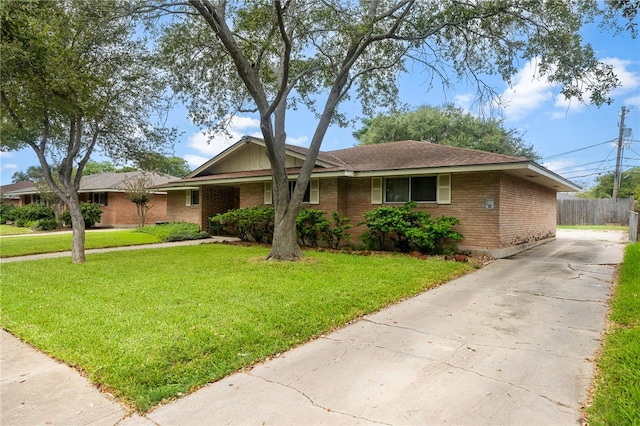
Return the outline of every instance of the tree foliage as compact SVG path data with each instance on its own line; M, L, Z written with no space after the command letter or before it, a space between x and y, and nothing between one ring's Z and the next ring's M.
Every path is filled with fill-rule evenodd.
M35 182L44 179L44 173L41 166L30 166L24 171L17 171L13 173L12 178L12 183L23 182Z
M153 180L148 174L143 173L138 175L134 175L124 180L121 188L128 199L136 205L137 219L137 227L142 229L145 225L146 217L148 210L152 208L150 204L154 193L151 188L154 184Z
M413 111L402 112L386 115L380 114L373 118L363 120L363 127L352 134L363 145L405 140L418 140L457 147L468 148L490 152L536 159L540 157L531 145L526 145L518 131L513 129L509 130L505 129L501 120L491 119L484 119L465 112L461 109L449 104L441 108L422 106Z
M637 195L640 195L640 167L636 167L622 172L618 193L618 198L626 198L633 196L638 200ZM614 177L614 173L610 173L600 176L596 180L596 184L581 195L590 198L611 198L613 193Z
M397 104L397 75L410 69L422 68L431 84L439 80L446 86L452 86L458 79L467 79L477 84L479 98L492 97L494 91L478 76L497 75L508 81L517 73L516 62L525 59L535 59L541 73L560 87L565 96L599 105L610 101L608 93L618 84L611 67L596 60L593 49L581 41L580 28L602 13L596 0L550 1L516 1L493 0L464 2L449 0L386 0L359 2L337 0L218 2L207 0L189 0L187 6L168 1L150 0L137 10L159 13L170 12L173 19L167 27L161 45L164 62L173 75L173 88L187 103L191 117L199 124L212 128L223 126L235 113L257 111L272 170L275 212L274 242L269 257L295 260L303 255L296 243L295 223L322 141L330 124L346 122L338 107L346 99L359 99L366 115L373 115L381 105L393 107ZM308 154L298 176L296 188L290 196L285 160L287 113L304 106L318 115L317 126L312 132Z
M111 158L134 158L141 152L160 149L173 135L172 131L153 124L153 118L165 106L162 97L164 87L147 51L145 40L136 38L137 23L123 13L126 0L84 0L38 1L2 0L0 15L1 38L0 127L2 133L1 150L12 150L30 146L37 155L45 180L53 192L66 203L74 222L72 257L74 263L84 262L84 230L78 193L80 179L92 153L97 149Z
M159 173L177 177L186 177L191 171L191 170L187 162L182 158L174 156L165 156L161 154L153 152L149 152L139 155L135 162L137 166L140 170Z

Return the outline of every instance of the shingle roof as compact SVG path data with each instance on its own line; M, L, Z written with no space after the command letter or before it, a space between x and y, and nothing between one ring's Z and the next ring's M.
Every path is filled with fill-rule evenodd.
M164 184L170 181L178 180L179 178L168 175L155 173L135 171L136 172L113 173L107 172L83 176L80 185L80 192L104 191L115 190L121 190L125 180L132 179L145 173L152 180L152 186L156 186Z
M165 184L171 181L179 180L181 178L163 174L135 171L137 172L131 172L117 173L107 172L84 176L81 179L79 192L110 192L121 191L125 180L135 177L144 173L151 178L154 187ZM18 188L14 188L9 191L5 191L4 188L11 185L3 186L3 193L20 195L23 194L34 194L39 192L34 183L28 181L28 184Z
M446 168L457 172L488 171L505 171L519 177L556 190L570 191L579 189L576 185L526 158L493 153L464 148L451 147L432 143L408 140L381 144L355 147L331 151L320 151L313 175L341 173L345 176L363 176L389 175L397 171L398 175L410 173L447 173ZM195 185L238 182L249 180L262 180L272 174L270 169L239 171L216 174L204 174L194 177L196 173L182 180L163 185L163 188L181 188L191 183ZM292 145L286 145L286 149L291 153L305 157L308 153L308 148ZM240 140L262 144L262 140L253 137ZM289 168L286 173L293 175L299 173L300 168ZM206 164L218 161L223 161L221 157L215 157ZM196 170L201 172L207 170L204 165Z
M333 156L350 166L349 170L358 171L393 170L427 168L444 167L466 165L477 165L511 163L527 162L528 159L463 148L459 148L435 144L429 142L407 141L400 141L389 143L361 146L328 152Z

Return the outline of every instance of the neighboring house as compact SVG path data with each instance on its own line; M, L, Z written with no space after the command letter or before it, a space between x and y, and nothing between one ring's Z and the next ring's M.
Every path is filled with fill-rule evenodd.
M384 144L372 145L319 153L307 192L303 207L339 212L341 216L351 218L353 226L361 221L365 212L383 205L398 206L409 200L415 200L419 207L433 216L448 215L460 218L461 224L456 227L465 237L458 245L459 249L499 257L505 257L554 237L556 232L556 193L560 191L577 191L578 186L530 160L486 152L415 141L403 141ZM231 209L273 204L272 179L264 142L254 137L244 137L240 141L199 167L184 179L161 186L168 194L167 220L196 222L206 230L208 217ZM286 145L286 154L289 177L293 185L307 152L306 148ZM357 237L365 231L363 225L352 228L352 244L360 242Z
M18 182L0 186L0 194L2 202L6 204L10 204L16 206L20 206L20 196L14 194L14 191L19 191L28 188L34 187L34 183L28 181L24 182Z
M83 176L80 183L79 194L80 202L94 202L100 204L102 212L101 221L95 226L102 227L137 227L137 218L136 205L127 198L124 189L125 181L137 178L144 173L151 178L154 187L179 179L173 176L155 173L135 172L111 173L107 172ZM158 222L163 222L167 220L167 193L160 190L154 190L154 194L150 203L151 207L146 216L146 223L151 224ZM39 191L33 183L26 187L2 194L19 198L19 206L40 201Z

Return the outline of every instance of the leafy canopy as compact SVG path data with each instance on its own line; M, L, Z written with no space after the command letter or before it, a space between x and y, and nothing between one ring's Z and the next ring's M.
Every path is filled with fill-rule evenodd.
M352 134L363 145L382 143L404 140L417 140L458 147L475 149L489 152L535 159L540 158L531 145L526 145L517 130L508 130L503 127L501 120L479 118L450 104L440 108L429 106L422 106L413 111L402 112L386 115L380 114L373 118L363 120L363 127Z
M627 198L633 195L637 200L640 195L640 167L636 167L622 172L618 193L618 198ZM614 173L608 173L608 174L600 176L596 179L596 184L580 195L591 198L611 198L613 193L614 177Z

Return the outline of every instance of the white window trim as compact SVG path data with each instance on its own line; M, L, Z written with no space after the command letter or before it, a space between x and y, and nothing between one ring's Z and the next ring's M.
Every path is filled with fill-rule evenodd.
M309 183L310 193L310 199L309 203L312 204L316 204L316 205L320 203L320 192L319 179L311 179Z
M451 174L439 174L437 181L437 196L436 196L438 204L451 204Z
M272 181L267 181L269 182L264 182L264 204L267 205L272 205L273 203L273 185Z
M371 177L371 204L383 204L383 177Z
M186 201L185 205L187 206L191 206L191 202L192 190L186 190Z

